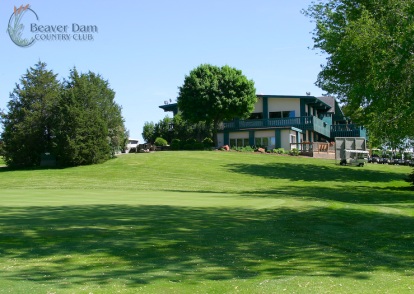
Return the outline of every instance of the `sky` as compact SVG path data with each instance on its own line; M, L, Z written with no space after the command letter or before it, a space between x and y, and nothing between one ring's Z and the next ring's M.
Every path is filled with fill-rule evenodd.
M40 61L45 62L48 68L58 75L59 80L67 79L70 70L76 67L79 72L93 72L101 75L116 93L115 100L121 106L125 124L132 138L136 138L143 142L141 135L144 122L157 122L167 115L173 116L158 107L168 101L175 102L180 87L191 70L204 63L220 66L227 65L240 69L247 78L254 81L257 94L282 95L305 95L309 91L314 96L321 96L323 91L314 85L321 66L327 58L311 48L313 44L311 32L315 25L299 11L309 6L312 0L193 0L111 1L107 0L65 1L34 0L23 2L6 0L0 2L0 109L6 110L10 94L26 71ZM21 47L12 42L7 28L14 9L28 4L32 12L26 11L22 21L25 25L22 36L29 37L36 35L31 30L32 23L42 26L67 27L61 34L69 34L69 40L38 40L28 47ZM89 28L89 32L80 32L75 30L82 27ZM51 33L36 32L40 35Z

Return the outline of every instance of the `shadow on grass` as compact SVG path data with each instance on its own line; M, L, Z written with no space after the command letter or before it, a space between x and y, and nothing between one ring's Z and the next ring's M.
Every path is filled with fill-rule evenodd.
M287 179L293 181L304 181L309 182L332 181L345 182L354 181L377 182L387 182L404 180L407 175L370 170L359 167L348 167L348 166L339 168L332 164L332 166L324 165L299 164L283 163L272 163L264 165L256 164L232 164L227 167L229 171L249 175L274 179Z
M0 173L22 171L30 171L49 170L60 170L72 168L73 167L42 167L38 166L28 167L20 167L18 168L16 167L0 166Z
M67 278L73 285L90 282L102 285L121 279L130 287L156 282L160 280L173 282L180 281L226 280L253 277L277 279L292 276L321 276L367 278L375 269L412 273L414 262L413 248L414 236L414 218L399 215L346 209L314 208L302 211L287 208L262 210L219 208L196 208L165 206L92 205L88 206L43 207L0 207L0 260L5 268L12 268L2 273L3 277L17 281L24 280L46 283L55 283ZM16 266L19 262L25 266Z
M343 188L332 188L320 186L301 187L295 186L283 186L279 189L275 189L245 192L241 194L248 197L283 198L295 198L302 199L302 198L318 200L327 200L347 203L364 204L384 204L392 206L403 205L407 208L414 204L414 194L410 187L398 187L382 188L362 186L354 185L351 190L349 187Z

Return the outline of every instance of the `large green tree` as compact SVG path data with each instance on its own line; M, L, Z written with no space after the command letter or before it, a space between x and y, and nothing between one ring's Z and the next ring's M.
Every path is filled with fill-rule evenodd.
M115 94L106 81L94 73L79 74L75 69L71 71L69 79L62 84L56 78L56 74L46 69L46 63L39 62L35 67L30 68L10 95L11 99L8 104L8 111L1 114L4 129L1 135L1 139L4 144L4 154L6 162L9 166L38 166L41 162L42 154L49 153L55 157L60 165L67 166L89 164L101 162L109 158L126 143L124 123L121 113L121 107L115 103L114 98Z
M8 112L2 113L2 121L4 130L1 135L3 143L5 161L10 166L35 166L40 164L41 154L53 151L56 128L56 112L60 94L61 86L57 79L57 75L51 71L46 69L46 63L40 62L30 68L21 78L19 83L10 95L10 100L8 103Z
M337 95L343 103L347 104L348 112L352 117L354 112L358 116L358 120L365 124L371 133L378 139L396 144L407 137L414 138L414 70L414 0L326 0L312 3L304 13L315 21L316 25L314 32L314 48L318 49L327 54L327 63L323 66L316 83L320 87L329 93Z
M178 107L181 112L183 118L187 121L193 123L203 122L207 125L212 125L213 137L216 145L217 140L216 135L220 122L237 118L246 118L253 111L256 100L256 92L253 81L246 78L240 70L227 66L220 67L207 64L203 64L192 70L185 78L183 84L179 89L179 94L177 99Z
M156 138L155 131L155 124L152 122L148 122L148 121L144 123L142 135L143 139L148 143L154 143Z
M91 72L81 74L74 68L70 74L69 78L65 83L59 106L59 131L57 134L57 152L58 160L64 165L81 165L97 163L104 161L114 155L115 151L121 149L125 141L125 130L121 113L121 107L115 103L114 98L115 94L113 90L109 88L108 82L102 79L102 77Z

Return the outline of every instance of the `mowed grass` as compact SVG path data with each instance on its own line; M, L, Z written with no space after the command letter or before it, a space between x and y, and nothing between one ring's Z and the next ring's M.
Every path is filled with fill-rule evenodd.
M0 167L0 293L291 293L414 293L414 194L404 179L412 169L404 166L368 165L364 168L336 166L334 161L309 158L230 152L156 152L156 153L123 155L102 165L61 169L43 169L14 171Z

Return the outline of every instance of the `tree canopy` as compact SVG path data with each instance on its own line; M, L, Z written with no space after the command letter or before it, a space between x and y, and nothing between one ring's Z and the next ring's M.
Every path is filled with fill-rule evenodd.
M178 107L182 114L183 119L192 123L205 122L206 125L212 125L214 140L216 140L216 133L220 122L237 118L246 118L253 111L256 100L256 92L253 81L244 76L240 70L227 66L219 67L207 64L202 64L191 71L189 75L185 77L183 85L179 89L179 94L177 99Z
M101 162L113 156L115 151L125 144L125 134L124 121L121 114L121 107L114 102L115 92L109 88L108 82L92 72L85 74L79 74L76 69L72 70L68 79L64 83L60 83L53 72L46 69L46 63L39 62L35 67L29 69L11 94L7 113L2 113L2 121L4 128L1 138L4 144L4 154L6 162L9 166L36 166L40 164L42 155L49 152L61 166L68 166L89 164Z
M39 62L35 67L31 67L22 78L10 95L10 100L8 104L9 113L2 113L2 121L4 128L1 138L3 142L4 154L5 160L8 165L19 166L27 166L40 165L41 153L50 152L54 148L54 144L53 140L55 136L56 116L57 105L60 97L61 86L57 79L57 75L51 71L46 69L46 64Z
M330 94L336 95L341 101L347 105L348 114L367 126L371 134L383 141L398 143L408 137L414 137L414 77L414 0L322 0L312 3L304 13L315 21L316 27L313 33L314 41L314 48L318 49L327 54L327 61L318 76L316 84Z
M194 139L200 142L207 137L211 139L211 129L206 126L204 122L194 123L190 123L184 120L183 119L180 113L171 118L167 116L165 117L157 123L151 122L145 122L143 128L142 136L145 141L152 144L153 144L158 136L164 139L169 143L171 143L173 139L177 139L183 142L190 139ZM172 123L173 128L169 127Z

